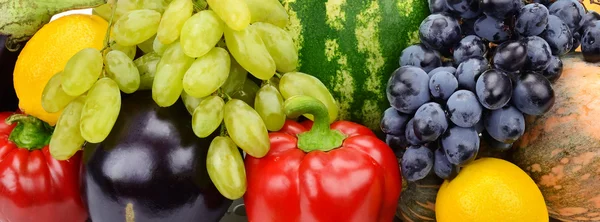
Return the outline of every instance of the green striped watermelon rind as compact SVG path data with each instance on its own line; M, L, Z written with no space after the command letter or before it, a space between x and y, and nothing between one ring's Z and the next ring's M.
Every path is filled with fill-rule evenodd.
M421 22L429 13L427 1L420 0L280 0L290 16L290 22L286 29L292 36L296 44L300 57L299 71L312 75L318 78L330 89L340 108L340 113L338 119L348 120L363 124L376 131L380 131L379 124L383 113L390 105L386 97L386 84L393 71L399 67L399 57L403 49L418 42L418 28Z

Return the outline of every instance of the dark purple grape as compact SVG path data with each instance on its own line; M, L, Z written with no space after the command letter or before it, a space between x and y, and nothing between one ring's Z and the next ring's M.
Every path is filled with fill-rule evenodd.
M487 132L489 133L489 135L498 141L505 143L512 143L518 139L524 134L525 128L525 122L523 114L516 108L512 106L505 106L500 109L494 110L486 115L484 124Z
M486 15L494 17L500 19L504 19L514 14L519 10L521 5L519 0L480 0L480 7Z
M573 45L573 39L572 34L568 26L558 17L554 15L548 15L548 25L545 31L540 34L540 35L549 45L552 51L553 55L563 55L570 51Z
M436 68L429 72L428 75L430 78L435 74L438 72L439 72L443 71L451 73L454 75L456 72L456 68L455 68L452 66L442 66L437 68Z
M549 13L556 16L562 20L569 28L572 33L578 30L582 24L583 17L586 13L584 8L582 4L577 0L559 0L551 4L549 8Z
M485 15L483 15L475 21L474 28L476 35L488 41L496 43L500 43L505 41L509 39L511 35L511 30L508 25L505 25L504 20Z
M420 180L426 177L431 171L433 167L433 152L425 146L411 146L405 151L401 161L401 170L403 178L409 181L415 181Z
M430 101L429 84L429 76L420 68L412 66L405 66L396 69L390 78L387 85L387 96L388 100L393 107L402 113L411 114L419 108L423 104Z
M583 23L582 24L579 30L580 33L584 33L585 29L589 25L593 22L596 21L600 20L600 14L594 11L589 10L584 16L581 23Z
M406 126L405 135L406 140L412 145L420 145L424 143L424 142L419 139L415 134L414 127L414 119L410 119L412 120L409 120Z
M417 45L412 45L408 47L403 50L400 59L400 66L415 66L421 68L426 72L430 71L437 67L441 66L441 61L439 53L426 47L422 44L415 44Z
M488 146L494 150L499 151L505 151L510 149L511 147L512 149L512 143L504 143L497 140L490 136L489 133L485 132L482 135L483 140L485 140L485 141Z
M491 110L499 109L508 103L511 97L512 93L512 84L511 80L509 76L503 72L499 70L491 69L481 74L477 81L476 86L476 92L479 101L482 105L484 107Z
M428 0L429 9L431 14L438 13L449 12L451 11L446 0Z
M600 62L600 20L591 23L587 26L582 38L581 49L583 56L585 61L594 63L596 62Z
M466 60L471 57L475 56L479 56L483 57L487 50L486 43L479 37L474 35L470 35L463 38L457 45L454 49L453 56L455 65L458 65Z
M522 112L529 115L540 115L550 110L555 101L555 95L551 84L548 79L541 75L536 73L525 73L519 77L515 84L513 91L512 100L514 106Z
M434 173L439 177L443 179L451 179L455 177L458 173L458 167L455 166L449 162L442 148L439 148L435 150L434 157Z
M386 142L389 147L396 152L404 149L410 145L404 135L394 135L386 134Z
M460 40L461 36L461 29L458 21L454 18L445 14L431 14L421 22L419 29L419 35L421 42L430 48L440 51L445 51L456 44Z
M549 64L552 57L551 49L545 40L540 37L536 36L531 36L522 40L526 44L527 60L525 64L525 69L533 71L544 71Z
M455 125L462 127L473 127L476 123L480 121L481 115L483 110L476 96L472 91L464 90L460 90L453 93L447 101L447 109L449 113L450 119Z
M478 17L481 13L481 11L479 5L479 0L448 0L448 5L452 10L453 12L457 14L462 18L466 19L470 19Z
M410 118L408 115L400 113L395 109L393 107L389 107L384 113L380 124L380 127L383 133L387 134L396 135L404 135L405 133L405 128L406 124Z
M438 103L433 102L429 102L421 106L416 112L413 119L414 120L413 127L414 133L419 140L425 142L431 142L436 140L445 132L448 127L448 125L444 110L442 108Z
M487 60L483 57L472 57L461 63L458 67L455 74L457 78L460 89L467 89L471 91L475 91L476 82L480 74L487 70L489 66Z
M458 88L458 82L453 73L445 71L439 71L432 76L429 81L430 92L433 98L445 101Z
M561 74L562 74L563 66L562 60L557 56L552 56L552 57L547 68L542 72L543 76L547 78L550 82L553 82L560 78Z
M578 47L579 47L581 43L581 39L582 33L581 35L580 31L579 31L572 33L573 37L573 45L570 51L571 52L575 52Z
M493 63L495 68L502 70L506 72L511 73L518 72L522 68L523 68L527 59L527 48L523 41L507 41L497 46L493 59Z
M515 25L515 29L520 35L525 36L535 36L541 34L546 28L548 21L549 11L544 5L536 3L526 5L521 8L516 20Z
M447 158L449 162L455 165L460 166L464 165L475 159L479 150L480 139L478 134L474 128L466 128L455 126L453 126L444 134L441 140L441 143L444 150Z
M463 19L462 21L461 28L462 34L466 36L471 35L476 35L475 31L474 30L475 21L478 19L476 18L472 19Z

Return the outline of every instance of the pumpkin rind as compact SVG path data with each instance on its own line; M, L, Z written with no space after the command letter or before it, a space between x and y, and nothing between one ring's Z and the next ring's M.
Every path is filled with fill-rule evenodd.
M423 179L413 182L409 182L403 179L403 188L396 212L396 217L400 218L401 221L408 222L419 222L436 221L435 206L436 197L440 186L444 181L432 173Z
M600 221L600 126L597 119L600 115L600 65L583 62L581 54L572 54L563 58L564 68L561 78L553 85L556 97L555 104L550 111L540 116L530 116L526 118L526 131L522 138L515 143L512 161L528 173L537 184L544 196L551 217L565 221Z

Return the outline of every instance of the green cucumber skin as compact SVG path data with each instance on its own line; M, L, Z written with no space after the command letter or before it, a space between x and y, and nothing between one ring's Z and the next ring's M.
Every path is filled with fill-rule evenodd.
M280 0L290 15L290 22L286 29L294 38L299 50L300 64L298 70L319 78L330 90L340 107L339 119L352 121L363 124L376 131L380 131L379 125L382 114L390 105L386 97L386 84L392 72L399 67L399 57L403 49L418 42L418 28L421 22L429 13L427 1L420 0Z

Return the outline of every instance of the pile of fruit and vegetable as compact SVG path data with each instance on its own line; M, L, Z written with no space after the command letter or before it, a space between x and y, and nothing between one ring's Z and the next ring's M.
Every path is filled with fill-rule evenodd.
M571 0L351 0L55 0L45 1L23 0L0 3L0 221L20 222L37 221L97 222L192 221L313 222L378 221L600 221L600 130L594 123L600 112L600 40L600 2ZM55 15L76 9L92 9L90 14Z

